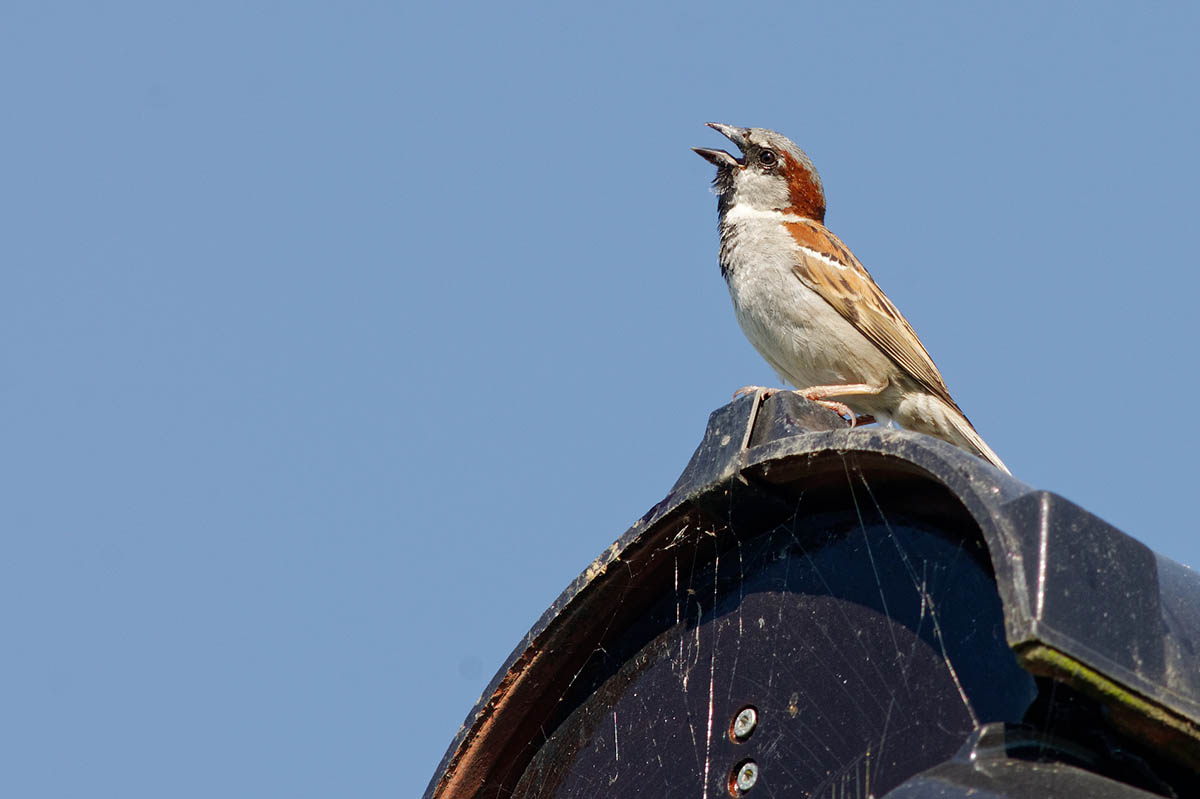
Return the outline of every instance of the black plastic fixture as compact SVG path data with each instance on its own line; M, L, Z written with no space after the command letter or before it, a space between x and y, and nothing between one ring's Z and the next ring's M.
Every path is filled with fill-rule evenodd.
M764 398L761 391L714 411L702 442L669 494L608 549L555 601L507 660L455 738L426 791L425 797L670 797L777 796L816 797L1127 797L1200 795L1200 578L1059 496L1032 488L944 442L904 431L846 427L842 418L787 391Z

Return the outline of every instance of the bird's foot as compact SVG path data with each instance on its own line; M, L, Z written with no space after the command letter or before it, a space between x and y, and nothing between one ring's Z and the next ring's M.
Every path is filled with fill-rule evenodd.
M798 389L796 393L808 400L834 411L840 415L847 418L851 428L875 422L874 416L865 414L859 417L848 405L827 398L831 396L862 395L871 395L878 394L886 388L886 384L878 386L867 384L847 384L839 385L810 386L806 388Z
M762 391L764 400L768 398L775 393L778 393L781 389L753 385L749 385L741 388L734 392L733 399L735 400L743 396L752 394L758 391Z
M832 410L840 416L847 418L851 427L859 426L859 418L847 405L836 401L805 396L802 392L796 392L810 401L821 406Z
M863 384L855 384L844 386L816 386L793 391L805 399L832 410L848 420L851 428L874 423L876 420L874 416L866 414L858 415L847 405L827 398L832 392L858 394L877 393L883 389ZM738 389L733 395L733 400L759 391L763 392L763 400L784 389L750 385Z
M876 422L875 416L867 414L858 415L845 404L830 400L806 398L817 404L830 409L847 419L851 428L871 424Z

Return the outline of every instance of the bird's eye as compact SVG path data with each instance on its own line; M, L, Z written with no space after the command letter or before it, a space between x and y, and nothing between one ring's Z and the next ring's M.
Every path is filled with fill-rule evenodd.
M761 150L758 156L759 161L763 166L770 167L774 166L777 162L778 159L776 154L770 150Z

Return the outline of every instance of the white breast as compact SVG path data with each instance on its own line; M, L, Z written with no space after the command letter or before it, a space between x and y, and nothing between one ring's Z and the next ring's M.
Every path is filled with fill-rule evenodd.
M799 246L781 223L794 220L779 212L757 212L735 216L735 207L722 222L721 260L740 327L751 343L785 381L797 387L865 382L875 384L886 381L896 366L816 292L808 288L793 272Z

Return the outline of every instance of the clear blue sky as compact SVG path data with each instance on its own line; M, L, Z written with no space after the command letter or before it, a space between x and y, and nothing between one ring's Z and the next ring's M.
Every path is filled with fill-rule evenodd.
M1008 3L985 12L961 4L641 3L7 3L0 12L2 274L4 555L0 562L1 793L20 797L416 796L492 673L556 594L670 487L700 437L708 414L741 385L775 380L738 331L717 266L712 168L687 148L724 146L708 120L777 128L808 150L826 180L830 227L847 241L920 332L960 403L1020 479L1062 493L1173 558L1200 564L1196 523L1197 261L1200 111L1196 5Z

